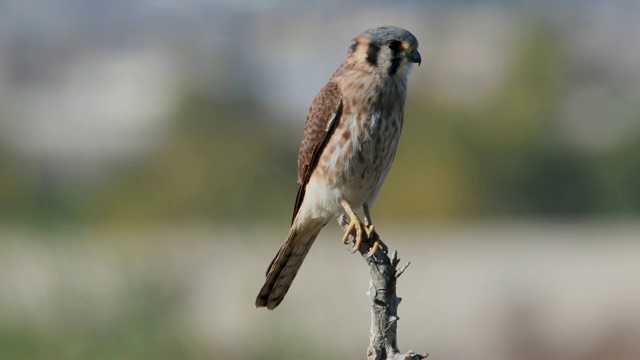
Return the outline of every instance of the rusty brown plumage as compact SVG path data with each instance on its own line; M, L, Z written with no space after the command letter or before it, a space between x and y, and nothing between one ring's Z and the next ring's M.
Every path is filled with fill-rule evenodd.
M316 96L309 110L304 130L298 158L298 176L297 180L300 185L294 206L292 221L293 222L304 197L306 185L323 149L339 122L342 111L342 96L337 83L329 82Z
M295 202L291 227L287 238L269 267L266 279L256 299L255 306L273 309L281 303L311 246L322 228L333 218L340 217L339 221L346 229L345 238L351 234L357 238L356 247L364 237L371 238L375 235L369 214L393 161L402 128L407 77L412 64L421 61L416 38L409 31L396 27L380 27L365 31L353 40L345 60L315 98L308 113L298 159L298 182L300 186ZM355 212L364 208L364 225Z

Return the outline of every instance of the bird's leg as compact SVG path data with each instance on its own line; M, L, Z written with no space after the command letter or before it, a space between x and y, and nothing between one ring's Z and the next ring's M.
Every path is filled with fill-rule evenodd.
M375 230L375 228L372 222L370 212L367 203L363 204L364 219L365 231L366 231L368 240L373 242L372 246L369 252L369 256L375 254L380 246L382 245L383 251L387 249L386 245L383 243L378 234Z
M364 221L365 229L369 238L371 238L372 233L375 231L375 228L372 222L372 221L368 205L365 203L364 205L363 203Z
M364 234L366 230L363 224L353 210L350 205L346 200L342 199L340 203L349 219L349 223L346 227L345 233L342 240L346 245L349 240L349 236L352 235L355 237L354 251L357 251L362 243Z

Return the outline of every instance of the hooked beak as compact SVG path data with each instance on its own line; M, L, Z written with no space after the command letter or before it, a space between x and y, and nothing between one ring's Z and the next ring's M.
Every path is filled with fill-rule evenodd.
M408 56L409 61L413 62L418 64L418 67L421 63L421 56L419 52L417 51L415 51Z

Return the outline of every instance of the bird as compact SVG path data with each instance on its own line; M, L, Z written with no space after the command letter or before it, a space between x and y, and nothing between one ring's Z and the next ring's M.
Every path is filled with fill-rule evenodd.
M408 76L414 64L422 61L416 37L406 29L393 26L381 26L364 31L352 40L345 59L314 99L307 115L298 157L297 180L299 187L295 202L291 225L286 239L268 268L265 281L255 301L255 307L273 310L282 302L302 263L322 228L335 218L345 231L342 241L346 244L352 236L354 240L354 253L365 241L372 244L368 254L374 254L382 244L372 221L370 211L376 200L394 159L403 125ZM364 222L355 213L361 209L364 216Z

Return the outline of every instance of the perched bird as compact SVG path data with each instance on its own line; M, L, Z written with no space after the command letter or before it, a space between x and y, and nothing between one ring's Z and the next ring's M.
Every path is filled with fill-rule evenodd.
M364 240L371 242L370 253L375 253L380 243L370 216L370 209L374 204L394 159L403 124L403 117L408 75L414 63L421 63L417 38L407 30L390 25L367 30L355 38L349 48L346 58L315 98L308 113L298 159L298 181L300 185L294 208L292 223L287 238L269 267L265 282L256 298L255 306L273 309L281 303L311 246L321 230L328 222L337 217L340 224L345 230L343 241L347 243L350 235L355 237L354 249L358 249ZM364 224L356 213L362 207L364 215Z

